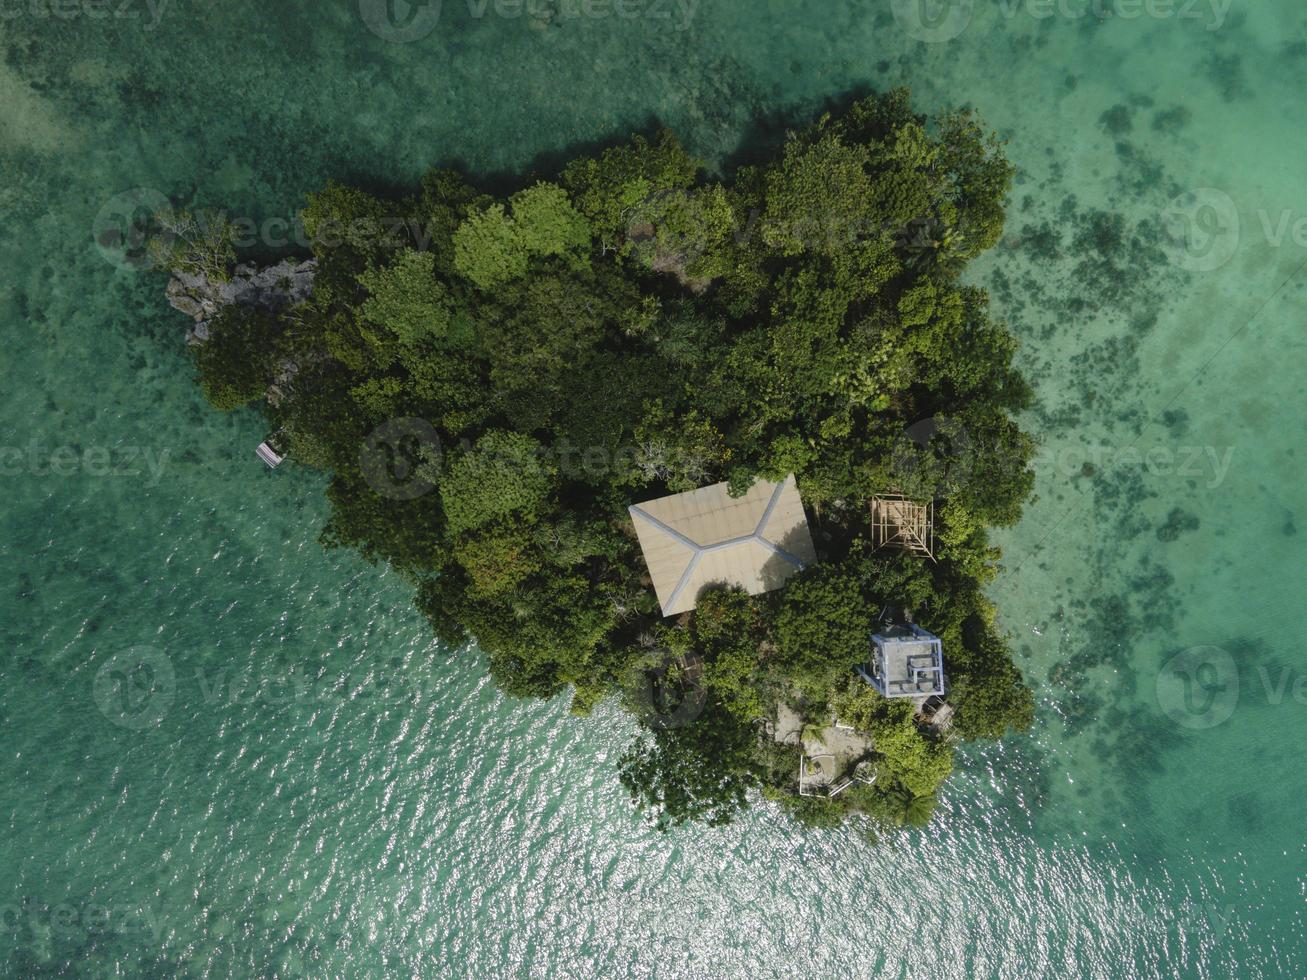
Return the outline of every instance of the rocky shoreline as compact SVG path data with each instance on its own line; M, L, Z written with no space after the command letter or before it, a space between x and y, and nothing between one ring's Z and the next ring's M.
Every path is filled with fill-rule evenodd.
M262 268L249 264L237 265L229 280L215 282L204 274L175 273L166 290L168 301L172 307L192 318L194 325L186 335L189 344L203 343L209 336L209 324L223 307L233 304L278 310L304 302L312 296L317 260L300 261L288 259L274 265Z

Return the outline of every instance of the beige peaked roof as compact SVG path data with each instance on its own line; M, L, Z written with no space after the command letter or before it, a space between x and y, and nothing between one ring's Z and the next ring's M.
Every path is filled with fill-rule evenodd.
M664 617L694 609L701 589L714 582L741 586L752 595L779 588L790 576L815 560L815 552L794 475L779 483L756 482L744 496L732 499L725 482L635 505L629 508Z

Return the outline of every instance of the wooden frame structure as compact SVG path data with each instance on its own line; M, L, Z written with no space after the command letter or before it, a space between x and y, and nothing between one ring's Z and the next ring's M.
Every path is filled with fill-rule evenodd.
M873 540L876 547L893 547L906 552L925 556L933 561L934 533L933 527L934 513L934 501L924 504L918 503L896 493L872 496L871 505Z

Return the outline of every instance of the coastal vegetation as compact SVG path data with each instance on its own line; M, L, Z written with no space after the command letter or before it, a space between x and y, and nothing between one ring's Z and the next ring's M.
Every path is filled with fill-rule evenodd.
M460 172L433 170L411 196L395 202L334 183L311 197L302 218L317 263L311 300L278 309L230 303L211 318L195 351L200 385L217 409L257 405L280 452L327 475L331 516L321 536L326 546L350 548L408 578L437 636L455 646L474 640L499 688L511 697L569 697L577 715L615 697L641 721L641 733L619 761L621 781L662 827L688 820L728 822L757 790L811 824L833 824L851 810L891 824L925 822L951 769L956 739L993 739L1030 725L1034 705L983 593L999 561L987 529L1014 524L1031 489L1031 440L1013 421L1030 392L1013 365L1014 338L988 314L986 292L961 280L968 263L999 240L1012 173L998 143L965 111L929 120L913 112L904 90L861 100L789 136L768 161L713 179L669 132L636 137L495 196ZM819 558L776 591L754 596L726 587L705 592L691 613L663 618L627 510L630 504L727 480L733 493L795 473ZM945 644L953 717L948 739L919 720L909 700L886 699L854 674L884 607L906 608ZM836 797L797 796L801 748L774 738L782 709L818 733L834 719L867 739L866 779ZM888 491L936 504L934 560L874 545L868 500ZM233 258L212 234L175 236L171 266L188 274L221 278Z

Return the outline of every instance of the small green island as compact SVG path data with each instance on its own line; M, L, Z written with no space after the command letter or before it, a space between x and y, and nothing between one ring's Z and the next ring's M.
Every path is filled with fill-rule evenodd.
M547 699L567 694L578 716L613 697L638 719L641 731L619 760L621 782L662 828L690 820L724 824L759 794L810 825L831 826L856 812L885 827L929 821L959 741L996 738L1031 726L1034 704L984 593L1000 560L987 529L1015 524L1031 491L1033 443L1012 418L1032 396L1013 363L1014 337L989 315L986 291L962 282L969 261L998 243L1013 172L998 143L967 111L927 120L899 90L857 100L788 136L768 159L713 180L669 131L633 138L494 195L460 172L433 169L412 195L396 201L333 183L310 198L301 217L313 257L263 270L238 265L230 227L186 212L160 216L156 254L174 273L169 296L197 321L191 336L200 385L219 410L257 405L268 421L261 457L323 470L331 512L321 540L388 566L413 584L417 603L444 644L481 653L504 694Z

